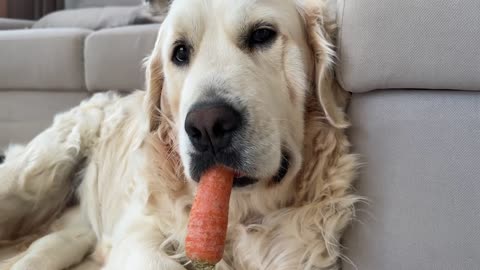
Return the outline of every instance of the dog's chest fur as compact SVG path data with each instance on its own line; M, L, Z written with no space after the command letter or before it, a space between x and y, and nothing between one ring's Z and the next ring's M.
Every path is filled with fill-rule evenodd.
M335 265L339 252L338 237L352 217L353 204L359 199L349 194L356 167L356 158L348 153L349 144L344 134L325 123L321 112L316 109L318 104L307 105L306 119L304 161L301 171L293 181L282 183L275 186L256 187L232 194L227 249L219 269L298 269L299 263L304 270L311 266L327 264ZM162 237L153 240L167 254L186 264L183 243L185 237L189 211L195 189L184 178L176 150L175 131L165 120L157 132L148 134L147 129L138 129L144 120L134 107L143 95L139 94L122 99L122 106L112 106L109 119L104 120L108 128L103 128L86 171L82 188L91 192L81 192L83 207L100 241L98 246L105 247L114 246L144 222L153 223ZM327 256L316 256L315 252L326 252Z

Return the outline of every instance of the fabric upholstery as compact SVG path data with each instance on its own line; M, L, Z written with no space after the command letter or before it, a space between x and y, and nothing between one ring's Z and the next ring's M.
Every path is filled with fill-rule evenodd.
M142 3L142 0L65 0L65 7L68 9L79 8L92 7L113 6L127 6L138 5Z
M60 92L50 91L32 91L10 90L2 90L0 93L0 153L11 143L26 143L43 130L52 124L54 115L60 112L65 111L79 104L81 101L89 96L89 92L74 92L64 91Z
M145 80L144 76L143 61L152 51L160 25L156 24L151 25L124 27L99 31L94 33L87 38L86 43L85 56L86 78L86 82L88 90L97 91L112 89L119 90L124 90L143 89Z
M10 19L4 18L0 18L0 30L6 30L23 29L32 27L32 26L34 23L34 21L26 20Z
M84 28L94 30L113 27L127 26L133 23L140 12L139 7L101 7L97 8L90 8L58 11L50 14L44 17L34 24L34 28Z
M356 268L345 262L343 270L387 270L415 269L430 270L479 269L480 261L480 158L480 92L400 90L388 90L353 95L349 112L353 125L349 133L356 153L360 154L364 165L357 186L359 193L370 199L370 204L361 206L357 213L357 220L345 237L346 255L356 264Z
M84 68L83 61L84 39L92 31L80 29L46 29L44 30L20 30L4 31L0 33L0 89L44 89L57 90L55 89L75 90L84 89Z
M411 88L480 90L480 37L478 29L480 24L480 1L476 0L455 1L449 0L428 1L408 0L364 0L360 1L348 0L340 0L339 19L340 28L338 49L340 61L337 71L341 82L348 91L361 92L377 89Z

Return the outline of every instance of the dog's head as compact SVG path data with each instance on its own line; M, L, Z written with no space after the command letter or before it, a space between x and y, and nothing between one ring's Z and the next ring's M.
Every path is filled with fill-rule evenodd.
M301 168L304 136L304 115L306 99L314 97L319 101L330 124L341 129L347 125L342 109L338 107L331 85L333 51L331 45L331 26L326 20L324 3L318 0L307 1L237 0L174 0L168 15L160 29L155 48L147 64L147 111L150 121L150 130L158 130L161 121L170 121L178 143L178 149L187 179L198 181L203 172L216 163L233 168L237 173L234 184L238 187L287 181L293 178Z

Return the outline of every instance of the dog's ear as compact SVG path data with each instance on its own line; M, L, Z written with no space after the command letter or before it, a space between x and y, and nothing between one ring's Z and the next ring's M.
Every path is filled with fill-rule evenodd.
M149 122L149 130L153 131L157 130L160 124L161 116L161 106L162 92L164 84L164 76L161 59L158 52L157 47L146 61L146 84L147 92L145 98L145 106L146 112L148 116Z
M348 127L349 123L345 114L346 92L342 90L335 80L334 71L335 58L334 41L336 30L336 26L328 12L327 4L325 0L297 0L299 11L304 18L306 31L308 42L313 52L315 68L315 82L316 94L323 109L326 117L331 125L337 128L344 128Z

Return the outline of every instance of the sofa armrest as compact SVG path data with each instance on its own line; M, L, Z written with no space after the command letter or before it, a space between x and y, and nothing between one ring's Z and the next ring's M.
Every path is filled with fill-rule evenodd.
M0 18L0 30L11 30L20 29L31 28L35 22L36 21L26 20L14 19Z

